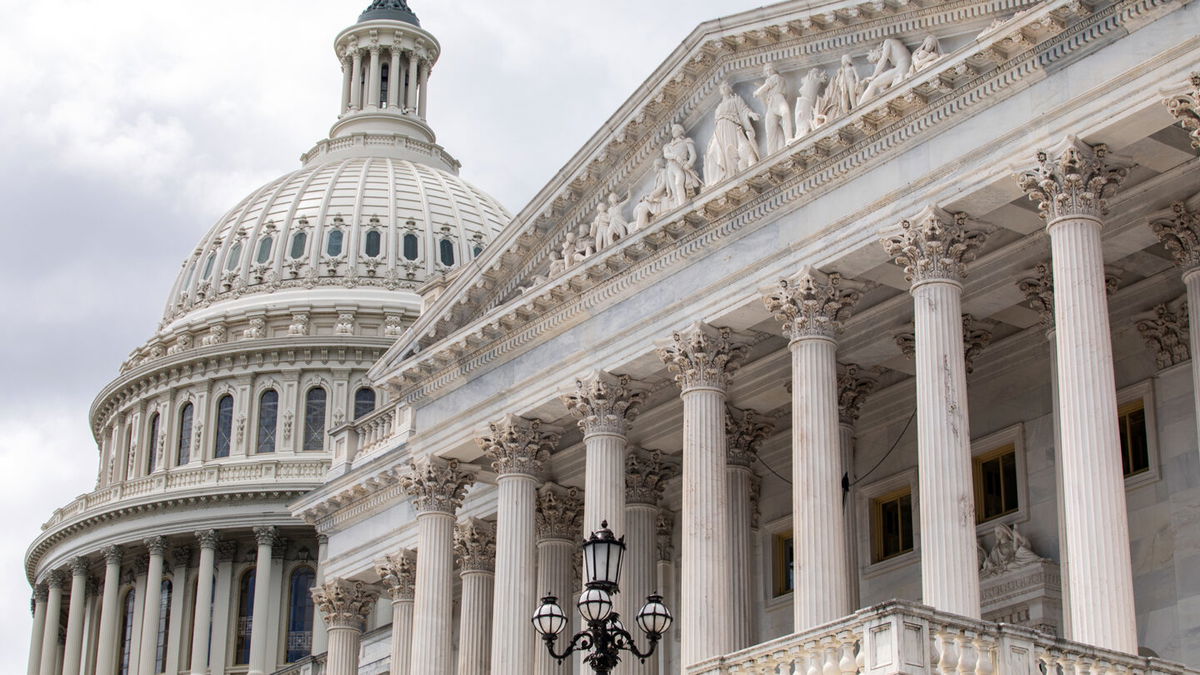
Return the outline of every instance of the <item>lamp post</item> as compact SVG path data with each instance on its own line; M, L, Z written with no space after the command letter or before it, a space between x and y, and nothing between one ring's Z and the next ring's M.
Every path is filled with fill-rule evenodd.
M636 617L636 622L650 643L645 653L637 647L633 637L624 627L618 614L613 611L612 595L619 592L619 581L625 546L624 537L616 538L605 522L583 544L586 580L585 589L576 604L588 627L572 637L562 653L555 652L555 642L568 623L568 618L554 596L544 596L532 619L535 629L542 637L550 654L560 663L575 651L592 652L583 658L596 674L608 674L619 663L621 650L629 651L643 662L653 654L659 640L672 623L673 617L658 594L650 595Z

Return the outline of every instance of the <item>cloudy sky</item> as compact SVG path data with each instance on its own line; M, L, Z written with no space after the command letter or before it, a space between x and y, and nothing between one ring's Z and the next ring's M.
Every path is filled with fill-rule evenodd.
M97 452L86 421L89 403L132 349L152 334L181 261L221 213L258 185L299 167L298 156L324 135L334 118L341 79L331 40L368 4L368 0L220 0L188 3L146 0L0 0L0 222L5 262L0 268L0 507L7 524L0 554L0 656L0 673L23 673L28 646L30 589L23 572L23 552L51 511L94 486ZM699 22L762 5L762 0L608 0L411 0L412 8L444 47L432 81L428 116L442 143L463 163L463 176L517 211Z

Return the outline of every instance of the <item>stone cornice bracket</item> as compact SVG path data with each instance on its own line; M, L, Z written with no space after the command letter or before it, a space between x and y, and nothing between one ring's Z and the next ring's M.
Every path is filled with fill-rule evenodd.
M118 545L111 545L101 550L106 564L113 564L120 565L122 561L124 553L122 547Z
M493 462L493 468L499 474L523 474L535 477L541 475L552 451L557 448L561 435L561 429L547 424L539 419L529 419L513 415L509 415L489 425L490 435L475 439L478 445Z
M73 576L82 575L86 575L88 571L90 564L89 560L83 556L77 556L69 560L69 566Z
M972 374L974 359L985 349L989 346L992 339L991 329L995 327L995 323L977 320L972 314L963 314L962 318L964 350L965 372L968 375Z
M1179 122L1183 129L1188 130L1193 148L1200 150L1200 72L1190 73L1190 89L1184 93L1169 97L1163 101L1169 111Z
M212 529L195 531L194 535L198 541L201 549L216 549L217 545L220 540L219 536L216 530Z
M783 324L783 329L792 341L812 337L833 339L841 332L844 321L849 318L853 307L861 299L862 289L861 285L846 279L836 272L826 274L810 266L804 266L801 271L790 279L781 279L776 286L761 290L766 308Z
M1107 201L1127 175L1132 162L1126 158L1112 155L1105 144L1090 145L1069 134L1054 147L1037 153L1036 165L1018 176L1018 182L1029 198L1038 204L1039 214L1049 225L1062 218L1087 218L1098 221L1107 211Z
M848 363L837 363L838 400L839 408L839 423L852 427L856 424L860 415L862 406L869 395L874 392L878 385L878 378L880 373L879 368L865 369L856 364Z
M987 232L981 229L968 229L968 216L964 213L951 213L931 203L913 218L901 221L899 233L881 240L886 252L899 265L903 266L906 278L915 287L924 282L942 282L961 283L966 275L966 264L975 259L987 238Z
M1054 330L1054 314L1052 270L1050 261L1039 263L1027 274L1031 275L1021 279L1017 283L1018 288L1025 297L1029 307L1038 313L1043 330L1048 332Z
M167 547L167 541L165 537L159 536L143 539L143 543L151 555L163 555Z
M258 546L269 546L273 547L279 543L280 538L277 530L274 526L253 527L253 533Z
M1168 303L1161 303L1153 307L1150 311L1134 317L1136 321L1136 327L1145 341L1148 348L1154 353L1157 368L1161 370L1190 359L1189 324L1186 297L1182 297Z
M597 370L576 381L576 392L561 395L561 399L568 411L579 418L579 425L585 436L603 433L625 436L629 424L636 418L645 399L645 386L626 375L619 375Z
M453 544L455 556L461 573L478 572L494 572L496 551L496 529L494 524L477 518L467 518L457 523L454 530Z
M539 488L535 516L535 527L538 540L561 539L574 542L582 538L583 499L579 489L575 487L565 487L554 483L548 482Z
M775 428L774 423L754 409L740 409L727 405L725 420L725 429L727 440L727 464L749 468L753 465L762 443Z
M375 563L376 572L389 593L393 602L410 600L414 600L416 575L417 551L409 549L401 549L399 552L387 555Z
M674 514L666 508L660 508L656 518L656 545L659 561L672 562L674 558L673 533L675 521Z
M625 479L627 504L643 504L655 506L659 504L665 488L666 483L680 474L680 469L676 463L667 460L660 451L643 449L639 447L630 447L626 457Z
M1177 266L1186 274L1200 268L1200 214L1193 212L1182 202L1175 202L1166 210L1151 216L1148 222L1149 226L1165 248L1171 253Z
M726 327L717 327L701 322L696 322L686 329L675 332L671 339L659 341L656 346L657 355L675 375L676 382L684 392L694 389L715 389L723 391L727 388L730 376L740 368L749 351L750 336L736 333Z
M379 594L378 587L359 581L350 581L343 579L333 579L322 585L313 588L311 592L314 602L321 612L329 628L349 628L355 630L362 630Z
M462 469L458 461L453 459L449 460L437 457L424 457L410 463L408 471L399 476L399 481L403 490L413 498L413 506L418 513L427 512L438 512L453 515L460 506L468 488L475 482L473 473Z

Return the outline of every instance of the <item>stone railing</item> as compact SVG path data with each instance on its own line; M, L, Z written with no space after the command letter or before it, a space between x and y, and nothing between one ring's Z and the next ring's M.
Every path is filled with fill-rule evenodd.
M332 469L335 473L348 468L361 460L398 446L406 440L413 430L411 407L404 405L390 404L362 417L331 430L330 434L333 451Z
M803 633L786 636L726 655L695 664L686 671L690 675L717 675L736 674L879 675L923 673L939 675L1072 675L1083 672L1092 675L1198 675L1200 670L1156 658L1139 657L1071 642L1046 633L1019 626L974 620L937 611L915 603L897 600L864 609L843 619Z
M316 655L307 657L278 670L274 671L271 675L323 675L325 672L326 653L322 653Z
M70 503L56 510L42 526L43 530L50 529L66 521L83 516L97 509L132 498L163 494L203 487L207 489L255 483L273 483L279 480L318 483L324 478L329 462L323 459L298 459L289 461L280 459L267 461L256 459L250 462L228 463L217 463L171 469L145 477L133 479L80 496Z

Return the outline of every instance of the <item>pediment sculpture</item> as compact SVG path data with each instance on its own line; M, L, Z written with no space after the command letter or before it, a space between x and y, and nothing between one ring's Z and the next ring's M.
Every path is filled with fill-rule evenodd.
M1033 551L1030 541L1018 531L1015 525L1011 528L1003 524L997 524L993 530L996 544L988 551L980 543L980 578L986 579L1045 560Z

